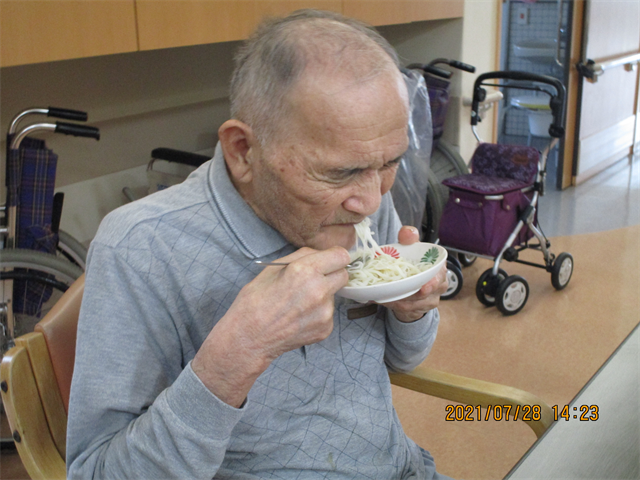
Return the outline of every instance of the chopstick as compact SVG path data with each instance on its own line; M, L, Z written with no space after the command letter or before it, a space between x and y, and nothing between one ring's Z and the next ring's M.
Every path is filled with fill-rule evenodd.
M264 267L271 266L285 266L289 265L289 262L270 262L258 261L254 261L254 264ZM349 263L351 264L346 265L346 267L352 267L354 263Z

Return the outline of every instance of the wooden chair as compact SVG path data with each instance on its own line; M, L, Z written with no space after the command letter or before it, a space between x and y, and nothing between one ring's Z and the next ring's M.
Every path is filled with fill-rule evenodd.
M84 274L65 292L58 302L36 326L35 331L16 338L16 345L5 354L0 365L0 383L3 403L18 453L29 475L34 479L66 479L66 431L69 396L75 353L77 323L84 286Z
M74 283L42 321L38 323L34 331L18 338L15 346L6 353L0 366L0 377L3 402L19 455L29 475L34 479L65 479L66 428L69 394L74 360L77 323L84 286L84 275ZM396 385L454 402L476 406L501 405L512 405L512 415L516 406L531 405L541 405L541 420L527 422L539 438L553 421L553 411L545 402L533 395L518 389L450 374L420 366L410 374L390 374L391 381Z

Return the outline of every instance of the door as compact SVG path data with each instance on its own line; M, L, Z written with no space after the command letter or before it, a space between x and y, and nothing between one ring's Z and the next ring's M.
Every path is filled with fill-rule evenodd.
M579 81L579 96L576 103L577 113L573 168L572 175L574 184L580 183L618 161L633 153L637 126L638 64L640 49L640 2L633 0L618 1L604 0L587 0L585 4L582 38L582 77ZM568 125L575 112L569 111Z

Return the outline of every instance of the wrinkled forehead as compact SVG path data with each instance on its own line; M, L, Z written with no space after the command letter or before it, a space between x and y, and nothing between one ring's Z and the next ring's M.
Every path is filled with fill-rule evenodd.
M332 76L324 72L306 76L296 86L290 97L292 105L292 118L304 124L309 124L313 128L326 130L355 129L372 129L371 133L382 133L385 128L394 129L404 127L408 124L409 106L407 88L399 70L395 68L380 70L374 75L357 77L349 76Z
M294 107L287 117L283 135L268 146L265 152L267 161L282 162L315 171L333 168L380 168L386 163L402 155L408 147L408 104L406 86L399 70L398 75L388 74L379 76L366 82L346 83L319 76L296 91Z

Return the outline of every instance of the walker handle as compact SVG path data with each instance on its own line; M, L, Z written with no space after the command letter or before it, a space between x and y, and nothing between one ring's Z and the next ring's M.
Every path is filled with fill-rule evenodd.
M564 136L564 118L566 90L562 82L554 77L519 71L495 71L482 74L475 80L473 94L471 109L471 125L475 126L480 121L479 110L479 104L486 98L486 91L481 85L489 85L482 82L491 79L498 79L513 80L519 82L537 82L546 84L554 87L556 94L555 95L538 88L527 87L530 89L542 91L550 95L550 105L553 121L549 128L549 133L551 137L560 138ZM527 88L526 86L520 85L501 84L492 86L511 88Z

